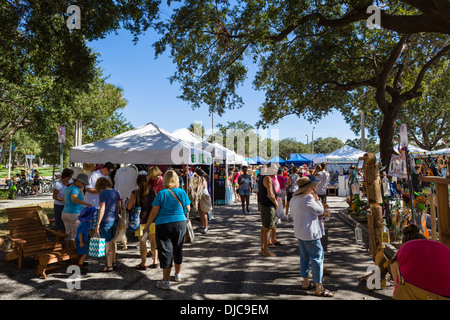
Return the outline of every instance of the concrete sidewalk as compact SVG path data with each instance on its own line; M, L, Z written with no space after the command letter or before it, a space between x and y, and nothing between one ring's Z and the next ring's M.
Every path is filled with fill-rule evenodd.
M156 281L162 279L162 270L158 268L140 272L133 267L140 262L139 252L136 239L130 239L126 251L119 249L117 255L119 269L111 273L101 273L97 271L105 263L104 258L88 258L90 272L79 279L80 289L69 289L67 284L72 282L72 273L66 273L65 267L48 272L48 280L43 280L35 276L36 263L32 258L26 259L22 270L17 270L17 261L9 262L4 261L5 253L0 253L0 293L1 299L13 300L34 299L94 299L107 300L111 299L130 300L218 300L222 301L239 300L391 300L393 288L389 287L379 290L365 291L365 282L359 281L372 263L367 248L355 245L353 228L339 218L337 212L346 207L345 198L329 197L332 216L327 224L329 228L329 239L328 250L325 254L325 265L333 274L324 276L324 287L336 293L335 298L320 298L315 296L313 291L304 291L300 290L299 259L296 239L293 234L293 222L282 221L277 227L277 239L283 242L285 246L277 246L274 250L276 257L263 257L259 254L260 248L260 220L255 198L251 199L250 214L243 216L239 203L215 207L214 218L210 223L210 231L207 235L197 234L193 244L186 244L184 248L183 277L182 282L172 282L171 290L166 291L155 287ZM193 219L194 228L199 226L198 215L194 214Z
M6 199L0 200L0 210L3 209L17 207L26 206L37 205L40 203L44 202L53 201L52 194L50 193L46 193L48 194L41 194L35 195L37 196L32 195L21 197L17 197L14 199Z

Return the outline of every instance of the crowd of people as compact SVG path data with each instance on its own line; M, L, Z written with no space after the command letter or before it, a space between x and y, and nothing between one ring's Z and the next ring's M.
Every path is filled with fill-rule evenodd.
M160 267L163 272L162 280L157 282L157 288L170 289L169 279L173 265L175 266L175 281L181 281L181 269L183 258L183 246L186 230L186 218L190 208L191 202L185 190L179 186L184 180L173 170L168 170L163 173L157 166L150 166L147 171L139 171L136 180L137 189L133 190L125 206L124 201L117 190L113 188L113 181L111 177L117 168L111 162L107 162L89 175L81 173L74 177L74 171L68 168L64 169L53 191L55 228L67 235L64 241L64 246L76 248L79 258L78 266L83 274L87 272L87 261L89 240L96 236L105 240L105 265L98 271L103 272L111 272L117 269L116 250L116 239L121 220L125 218L122 211L138 209L139 213L139 228L134 232L139 241L139 249L141 261L135 268L141 270ZM203 234L208 229L206 213L208 205L202 197L202 203L198 207L202 220ZM198 168L194 174L200 176L203 180L203 194L208 193L204 172ZM147 258L151 254L154 263L147 265ZM150 251L147 253L147 239L150 243Z
M124 210L130 211L138 209L140 225L135 234L139 241L140 263L134 267L139 270L161 267L162 271L162 280L157 281L156 286L162 289L170 289L170 276L174 267L175 281L182 281L183 248L189 211L194 207L199 211L201 224L198 230L204 234L208 233L208 212L212 205L204 202L202 197L193 200L181 186L187 182L179 172L169 169L163 173L157 166L151 166L146 170L138 172L136 182L137 188L131 192L129 200L124 204L118 191L114 189L111 177L117 168L111 163L107 162L89 175L82 173L75 177L72 169L64 169L53 193L56 229L66 232L65 245L75 247L79 255L79 266L82 272L87 272L87 263L89 239L96 236L105 239L106 245L105 265L98 271L108 273L117 269L116 248L116 236ZM270 249L284 244L276 238L276 230L279 219L291 220L293 224L293 233L297 240L300 263L301 290L314 290L317 296L332 297L336 294L323 286L323 275L328 272L324 266L325 254L327 252L328 234L327 222L330 215L327 202L327 189L330 178L325 163L316 165L314 169L303 167L279 167L276 163L258 167L245 166L231 170L229 178L236 192L236 201L241 203L243 217L250 212L249 205L251 195L256 196L261 219L260 241L261 245L260 254L264 257L272 257L277 255ZM208 175L198 167L193 174L199 178L197 189L199 194L209 196L209 187ZM359 182L358 173L351 167L349 186ZM146 263L149 256L153 259L151 264ZM148 252L147 239L151 245Z

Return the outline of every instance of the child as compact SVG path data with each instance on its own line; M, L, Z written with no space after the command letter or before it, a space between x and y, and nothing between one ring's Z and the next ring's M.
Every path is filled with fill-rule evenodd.
M84 267L84 263L88 253L88 243L89 237L90 221L96 211L95 207L84 207L81 212L78 218L80 224L78 225L75 240L76 247L77 253L79 256L78 268L79 266L81 273L86 273L87 271Z
M99 270L102 272L110 272L117 269L116 260L116 245L114 240L118 226L120 210L121 210L120 196L117 190L113 189L111 181L107 178L102 177L97 180L95 187L99 194L99 209L98 218L95 230L95 234L99 234L105 239L106 265L103 269Z

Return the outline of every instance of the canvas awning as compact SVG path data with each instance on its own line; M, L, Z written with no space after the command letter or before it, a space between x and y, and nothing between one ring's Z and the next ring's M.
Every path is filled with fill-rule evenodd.
M187 164L201 164L206 162L211 157L210 153L202 150L193 148L187 143L175 137L170 133L152 123L149 123L138 128L131 130L108 139L103 140L71 148L70 151L70 162L93 163L104 163L108 161L116 163L152 164L156 165Z

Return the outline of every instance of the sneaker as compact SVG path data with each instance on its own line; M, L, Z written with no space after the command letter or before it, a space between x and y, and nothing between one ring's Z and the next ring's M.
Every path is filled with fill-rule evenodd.
M156 287L158 288L167 290L170 289L170 281L166 281L160 280L156 282Z
M207 234L209 231L209 229L207 228L203 228L202 232L203 234Z
M180 282L182 279L182 275L180 272L179 274L175 274L175 280L176 282Z

